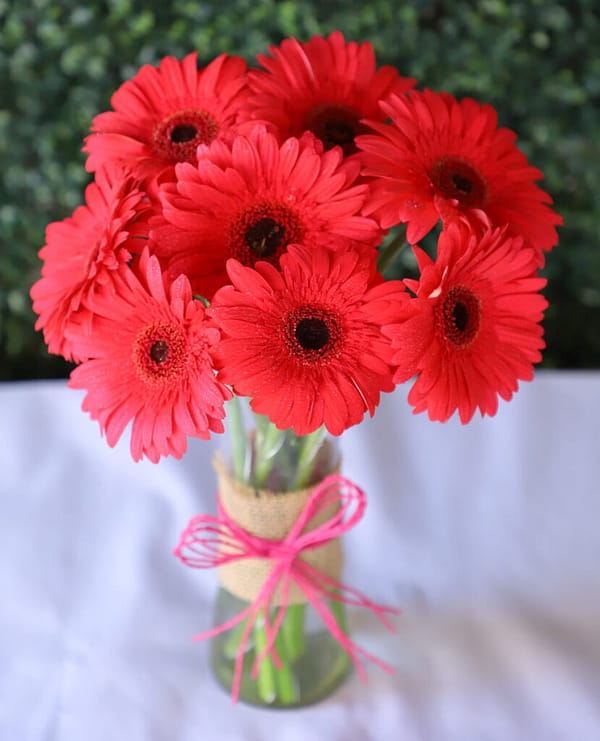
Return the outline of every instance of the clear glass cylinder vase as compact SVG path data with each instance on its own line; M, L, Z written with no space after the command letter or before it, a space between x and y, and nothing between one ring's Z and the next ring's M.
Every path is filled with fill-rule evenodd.
M305 436L297 436L291 430L280 431L266 420L241 409L238 400L228 413L231 451L216 464L221 501L231 518L248 531L261 537L271 534L276 539L284 537L316 486L328 475L339 471L340 459L335 441L320 430ZM252 676L253 666L266 645L265 617L273 625L280 605L276 597L267 616L259 615L243 642L242 637L247 626L245 619L230 629L211 638L211 657L214 674L221 685L229 691L233 689L237 656L244 652L238 699L251 704L275 707L296 707L317 702L332 693L349 674L352 664L345 650L298 588L289 592L289 603L274 643L279 665L269 654L259 662L256 675ZM219 573L221 584L215 603L214 626L224 625L248 608L259 586L250 563L248 573L241 573L235 564L230 572L226 567ZM325 546L315 556L336 579L341 568L341 547L339 539ZM348 634L344 603L328 598L326 602L341 632Z

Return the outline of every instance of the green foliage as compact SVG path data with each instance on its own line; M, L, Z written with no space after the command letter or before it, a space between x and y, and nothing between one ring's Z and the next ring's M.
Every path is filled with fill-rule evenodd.
M230 0L226 3L185 0L164 3L153 0L95 0L84 5L68 0L58 3L41 0L20 3L0 0L0 287L0 379L64 375L68 369L62 361L48 356L40 334L34 332L28 289L39 275L38 249L43 245L45 224L67 217L81 201L88 178L80 150L93 116L110 107L110 95L144 63L157 63L166 53L181 57L195 48L204 64L223 51L244 56L252 64L256 53L292 34L304 39L340 28L348 38L372 41L380 62L396 65L402 74L417 78L418 86L448 91L458 96L470 95L497 107L501 124L514 129L530 161L545 172L544 188L554 196L557 209L566 218L559 247L549 256L547 268L549 308L545 324L548 347L544 364L561 367L600 367L600 254L597 243L600 202L595 196L600 190L600 56L600 23L596 13L597 0L580 0L567 4L546 0L421 1L350 3L343 0L283 0Z

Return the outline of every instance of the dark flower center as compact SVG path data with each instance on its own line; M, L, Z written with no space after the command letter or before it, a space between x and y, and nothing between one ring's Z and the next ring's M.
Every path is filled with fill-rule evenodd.
M481 208L485 205L487 198L487 187L484 179L475 167L460 157L446 156L437 160L432 167L430 175L434 187L446 198L458 200L461 205L468 208Z
M196 148L201 144L208 144L216 138L219 130L218 123L209 112L186 109L172 114L157 124L153 133L152 142L155 153L158 157L174 162L196 162Z
M317 351L322 349L326 346L330 339L330 334L329 329L325 321L320 318L304 318L299 321L295 330L295 337L303 349Z
M462 286L457 286L449 290L441 305L441 320L443 335L453 344L462 348L466 347L474 341L479 332L481 320L481 305L479 297L469 289Z
M262 257L272 257L285 239L285 229L280 223L269 217L264 217L253 224L246 230L245 240L248 247Z
M184 330L176 325L157 323L146 326L136 337L133 350L133 361L138 377L148 385L162 384L180 375L185 368L187 356L187 342Z
M162 340L158 340L151 346L150 351L150 358L155 362L160 364L164 363L167 359L169 354L169 347L167 343Z
M259 260L265 260L276 265L289 244L302 241L304 229L296 213L285 205L275 201L257 203L246 208L237 215L229 226L227 240L229 256L237 259L245 265L252 266Z
M452 183L455 189L465 195L467 195L471 193L473 189L473 182L468 178L459 173L453 173L451 176Z
M324 104L310 110L304 119L303 128L311 131L315 136L321 140L326 150L337 146L341 147L345 157L356 152L355 137L359 134L365 133L367 129L360 122L361 115L355 110L347 106L330 104Z
M467 307L464 303L458 302L454 305L452 312L454 324L456 328L459 332L464 332L468 325L469 316Z
M195 138L198 132L195 126L191 125L184 125L175 126L171 132L171 141L175 143L182 143L190 141Z
M283 335L290 357L295 359L303 365L325 365L340 354L342 339L342 323L339 317L333 312L326 308L312 305L305 305L293 309L285 318L282 325Z

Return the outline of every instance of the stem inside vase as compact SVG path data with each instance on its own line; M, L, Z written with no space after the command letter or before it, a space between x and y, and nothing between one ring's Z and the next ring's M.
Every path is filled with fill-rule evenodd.
M280 607L272 607L268 615L259 614L245 648L244 666L240 699L256 704L284 707L292 707L316 701L339 684L349 671L351 662L340 645L324 626L311 606L302 602L288 604L272 647L278 661L269 652L260 663L255 681L250 675L254 661L266 650L268 638L266 621L273 625ZM261 492L277 492L277 497L285 497L286 492L308 491L311 487L339 468L337 450L323 428L304 436L296 436L291 430L279 430L265 418L251 413L234 397L227 415L231 444L230 470L235 479L253 489L257 499L261 499ZM231 688L234 665L246 625L245 621L213 640L213 664L218 678L224 686ZM237 604L240 611L249 605L222 588L219 599L222 613L226 605ZM330 606L342 631L346 631L344 605L331 599ZM233 616L220 614L214 618L224 623L223 618Z

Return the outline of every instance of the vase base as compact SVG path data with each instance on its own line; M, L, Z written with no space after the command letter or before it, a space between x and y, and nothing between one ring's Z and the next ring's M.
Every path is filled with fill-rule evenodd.
M254 679L250 676L254 655L253 650L245 655L239 694L240 702L257 706L279 708L296 708L315 704L325 699L336 691L352 673L352 662L340 645L328 631L324 630L306 637L304 653L291 664L291 677L288 681L288 691L284 696L275 689L269 692L261 688L260 680ZM213 673L219 684L227 691L231 692L234 677L235 661L226 657L224 651L225 639L221 642L213 638L212 663ZM273 667L276 679L278 671Z
M213 672L217 680L230 693L233 687L236 661L240 651L244 652L238 700L255 706L289 708L300 707L316 703L331 695L351 673L353 666L351 659L340 643L326 627L309 604L289 604L274 645L282 666L278 669L269 655L263 658L256 677L251 676L256 659L264 651L266 638L263 617L257 617L244 642L242 637L246 631L246 622L242 621L232 628L211 638L211 660ZM221 587L215 605L215 624L219 626L247 608L247 604ZM347 633L344 604L332 600L329 607L341 632ZM275 620L277 607L272 609L271 620Z

